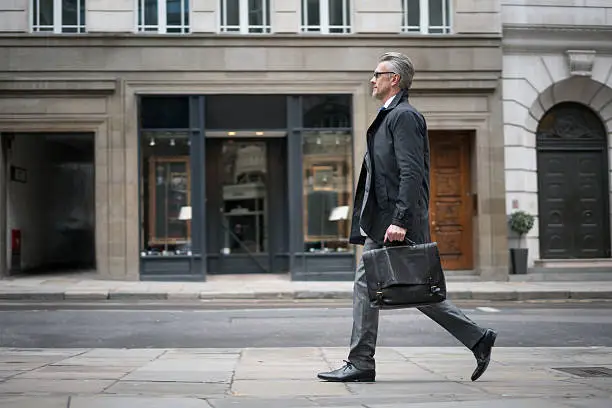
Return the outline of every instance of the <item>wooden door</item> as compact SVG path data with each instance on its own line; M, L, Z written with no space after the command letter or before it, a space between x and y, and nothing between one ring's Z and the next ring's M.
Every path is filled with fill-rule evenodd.
M473 243L472 230L473 200L470 188L471 184L470 165L470 141L469 134L448 132L430 132L430 161L431 169L430 220L432 239L438 244L443 266L447 270L469 270L473 268Z
M538 151L539 201L541 259L575 259L604 258L609 257L609 229L600 227L607 224L607 207L605 198L607 183L604 170L607 166L604 150L594 151L559 151L542 149Z

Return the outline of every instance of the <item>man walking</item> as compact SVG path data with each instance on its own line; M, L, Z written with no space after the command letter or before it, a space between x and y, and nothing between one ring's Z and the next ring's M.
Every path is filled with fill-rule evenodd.
M403 241L406 237L416 243L430 242L429 221L429 145L425 119L408 101L408 94L414 74L413 64L407 56L390 51L381 57L371 80L373 97L384 103L367 132L367 146L355 194L350 243L364 245L364 251L381 248L385 241ZM319 374L318 378L328 381L343 382L375 382L375 362L374 357L378 330L379 310L370 306L363 260L356 269L353 300L353 324L350 349L346 365L333 371ZM437 304L417 308L423 313L443 327L473 352L476 358L477 366L471 377L472 381L477 380L487 369L497 332L482 328L472 321L458 308L448 300Z

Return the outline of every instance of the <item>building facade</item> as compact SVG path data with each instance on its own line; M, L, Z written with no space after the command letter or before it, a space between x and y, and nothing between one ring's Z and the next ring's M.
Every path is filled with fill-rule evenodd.
M82 265L86 255L100 276L128 280L201 280L218 273L287 273L295 280L351 279L360 249L347 244L351 198L364 154L366 130L379 107L370 96L370 80L378 58L385 51L402 51L412 58L417 72L409 98L428 120L432 169L432 235L439 245L447 269L467 271L488 280L508 279L508 259L504 176L504 141L501 93L501 12L499 1L460 0L73 0L13 0L0 6L0 130L3 142L1 215L2 264L27 270L62 255ZM48 151L56 152L51 163L35 166ZM52 213L35 219L30 215L44 212L44 202L56 209ZM40 236L55 237L54 246Z
M524 210L536 216L534 227L527 236L530 264L536 268L554 267L584 270L589 267L610 267L611 244L610 237L610 187L612 116L612 2L596 0L575 1L502 0L503 35L503 91L507 211Z

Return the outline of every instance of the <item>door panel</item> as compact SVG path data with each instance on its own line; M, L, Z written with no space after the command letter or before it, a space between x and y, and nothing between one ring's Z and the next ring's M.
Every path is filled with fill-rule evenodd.
M283 220L283 208L286 208L286 171L284 150L285 140L280 138L268 139L241 139L222 138L207 140L207 219L210 220L207 230L207 249L209 260L209 273L259 273L276 272L280 264L274 259L275 255L283 250L282 227L287 225ZM271 223L272 215L279 223Z
M607 257L607 240L605 224L607 207L605 203L606 186L605 175L602 171L604 167L605 151L553 151L539 150L538 155L538 177L540 196L540 235L541 255L543 259L600 258Z
M430 202L430 209L432 240L438 243L443 266L446 270L468 270L473 268L472 211L472 199L470 188L471 183L469 154L470 150L468 134L455 134L448 132L430 132L431 193Z

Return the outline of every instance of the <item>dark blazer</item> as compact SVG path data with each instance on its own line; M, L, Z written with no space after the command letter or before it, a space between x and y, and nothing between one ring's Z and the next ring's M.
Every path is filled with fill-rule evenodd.
M392 224L408 229L406 237L417 243L430 242L429 217L429 182L430 178L429 147L426 120L408 101L408 92L402 91L396 95L389 107L380 111L368 130L366 138L367 146L354 199L350 243L363 245L365 238L361 235L360 228L377 243L382 244L387 228ZM371 169L370 183L366 186L367 168ZM365 200L365 206L361 215L362 205Z

